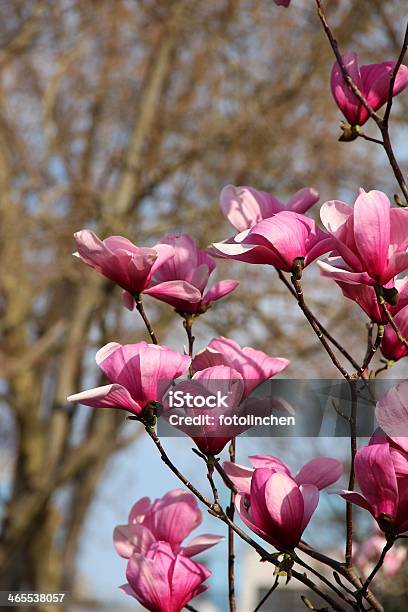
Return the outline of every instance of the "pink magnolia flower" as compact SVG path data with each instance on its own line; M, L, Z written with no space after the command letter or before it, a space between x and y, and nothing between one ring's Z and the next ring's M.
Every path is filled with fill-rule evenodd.
M391 457L394 467L397 479L402 478L406 478L408 475L408 450L407 452L408 446L405 437L400 437L396 436L390 437L379 427L375 431L371 437L369 445L388 443Z
M228 185L222 189L220 196L220 206L224 215L239 232L249 229L264 219L271 217L275 214L282 211L287 210L298 213L304 213L319 200L319 194L314 188L304 188L294 194L289 200L285 206L282 202L272 195L266 192L257 190L251 187L247 186L238 187L233 185Z
M355 458L355 469L356 479L363 494L353 491L338 491L337 493L346 500L359 506L370 512L377 522L381 530L387 533L397 534L402 533L408 529L408 478L397 476L396 469L388 442L374 443L359 449Z
M318 257L334 248L332 238L318 227L313 219L291 211L282 211L269 218L262 220L250 229L242 232L233 238L226 241L212 244L211 251L217 257L237 260L255 264L269 264L289 273L292 269L295 260L302 259L305 267Z
M385 358L389 360L397 361L408 355L408 348L398 339L397 335L391 326L392 325L387 325L381 345L381 351ZM394 320L400 332L405 339L408 334L408 306L406 306L394 316Z
M386 539L380 531L376 531L372 536L360 544L355 543L353 547L354 553L354 562L362 571L367 576L371 573L380 557L386 543ZM392 577L397 574L407 557L407 549L403 546L394 545L387 553L380 571L385 577Z
M387 61L377 64L359 66L357 53L350 52L343 55L343 62L350 76L373 110L377 110L387 102L388 98L391 73L395 65L395 61ZM335 62L332 69L331 78L331 88L334 99L347 120L352 125L363 125L367 120L369 116L368 112L356 97L344 80L339 64ZM393 96L398 95L408 84L408 68L402 64L398 71L393 90Z
M194 371L204 370L206 368L219 365L224 365L233 368L242 375L244 383L244 396L247 397L255 387L256 387L262 382L275 376L285 369L290 364L289 360L282 358L274 358L261 351L248 347L241 348L235 341L221 336L213 339L204 350L196 354L192 362L192 366Z
M210 571L204 566L190 559L182 554L175 554L168 542L154 542L144 555L136 553L129 560L126 571L126 576L128 583L120 587L125 593L135 598L148 610L152 612L180 612L189 601L208 588L203 582L211 575Z
M375 416L380 426L389 439L404 451L408 455L408 381L406 380L391 389L376 403Z
M275 4L279 6L288 7L290 4L291 0L274 0Z
M146 554L151 545L158 541L163 541L169 544L174 553L181 553L188 557L196 555L222 541L223 537L210 534L203 534L192 539L185 547L181 544L202 521L202 514L193 495L180 489L176 489L166 493L162 498L156 499L153 503L147 496L136 502L130 511L127 524L115 527L113 539L116 551L121 557L129 558L135 553Z
M293 478L288 467L276 457L258 455L249 458L255 469L253 469L228 462L224 462L224 469L237 488L236 507L243 521L252 531L279 549L290 550L297 546L318 504L319 498L319 490L336 481L341 476L342 466L337 460L329 458L317 458L304 465Z
M255 469L264 468L272 469L276 472L281 472L293 478L298 485L311 484L315 486L320 490L337 481L340 477L343 471L343 467L340 461L329 457L318 457L313 459L308 462L293 476L289 467L283 462L276 457L269 455L254 455L249 457L252 468L227 461L223 463L224 470L235 485L239 492L250 495L251 486L251 482Z
M379 324L387 324L388 321L378 303L377 297L373 286L361 284L353 284L346 282L336 281L345 297L352 300L358 304L372 321ZM386 306L393 317L402 309L408 305L408 276L402 279L398 279L387 284L387 288L394 287L398 292L398 299L397 304L392 306L388 304Z
M187 371L191 361L190 357L176 352L166 347L158 346L141 342L134 344L122 345L111 341L96 353L96 362L110 381L110 384L78 393L67 398L69 402L75 402L94 407L124 409L139 416L150 402L161 400L167 388L173 379L177 378Z
M167 260L155 273L147 293L173 306L178 312L185 313L198 314L202 313L215 301L225 296L234 290L239 285L238 281L230 280L224 280L217 283L211 288L206 291L209 278L215 267L213 259L203 250L199 248L188 234L170 235L163 238L158 244L174 249L175 255L171 260ZM182 291L179 297L174 295L173 288L179 284L180 288L187 287L192 295L196 295L197 299L192 300L182 296Z
M380 285L384 286L399 273L408 268L408 211L401 208L391 208L389 198L380 191L367 192L361 190L353 208L340 201L325 202L321 209L321 217L323 224L332 235L335 242L335 253L328 261L318 261L323 275L338 281L357 284Z
M169 397L164 403L165 415L169 422L191 437L201 452L207 455L218 455L228 443L248 427L232 426L228 424L223 425L219 417L245 414L244 405L241 401L243 397L244 385L242 375L231 367L219 365L196 372L191 380L181 382L173 388L173 397L177 397L176 393L181 392L186 399L189 393L192 398L200 398L201 407L185 404L178 409L178 405L172 406ZM184 417L196 418L199 422L186 423ZM183 416L183 421L179 423L173 422L176 416ZM203 404L201 398L211 399L206 405ZM226 399L220 401L220 396Z
M87 264L121 287L124 291L123 296L124 305L132 311L135 303L134 297L142 293L149 294L148 286L154 273L167 261L175 256L174 250L169 244L158 244L151 248L138 247L124 237L118 236L112 236L102 241L91 230L81 230L74 235L78 251L74 254ZM170 281L166 284L166 291L175 298L189 300L193 302L201 300L199 293L186 283Z

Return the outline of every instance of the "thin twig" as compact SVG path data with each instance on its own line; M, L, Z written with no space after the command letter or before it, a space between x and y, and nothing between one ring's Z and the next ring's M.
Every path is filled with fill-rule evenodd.
M331 46L344 79L356 97L366 110L371 118L376 122L380 128L382 124L382 118L373 109L357 86L354 82L345 65L336 40L327 21L321 0L316 0L319 18Z
M193 319L192 317L185 317L183 323L184 328L186 332L188 340L188 353L191 358L193 357L193 353L195 337L192 333L192 329ZM193 369L191 364L189 370L190 377L194 376L193 375Z
M384 335L384 325L379 324L377 327L377 331L376 338L373 344L371 340L371 335L369 335L367 346L367 351L362 365L357 374L360 378L367 369L370 363L378 349L380 345ZM372 328L370 328L371 333L372 335Z
M401 66L408 48L408 22L407 24L403 42L399 56L395 65L392 71L389 85L388 98L387 106L386 107L383 118L383 126L387 127L389 122L390 115L393 102L393 92L396 79L399 69Z
M217 510L212 502L197 489L178 469L172 462L165 451L162 445L160 440L152 427L146 427L146 431L154 443L160 454L162 460L166 465L187 488L204 504L211 510L215 512Z
M384 146L384 145L383 141L369 136L361 132L360 131L358 135L361 139L362 137L364 140L372 142L379 145Z
M355 471L354 467L357 450L357 435L356 428L357 406L357 401L356 382L352 380L349 383L351 398L350 427L350 453L351 457L348 490L353 492L355 484ZM346 502L346 542L345 559L346 567L349 568L352 566L353 549L353 504L350 502Z
M357 371L360 367L357 362L347 351L328 331L316 317L313 313L310 313L319 327L323 335L329 340L349 362ZM297 299L296 292L281 270L275 268L277 272L280 279L284 284L293 296Z
M317 577L328 587L333 590L336 595L348 603L355 608L356 603L343 593L331 582L326 577L297 556L298 555L294 555L295 561L300 565L306 569Z
M275 580L275 581L272 586L267 592L254 609L253 612L258 612L263 604L264 604L277 587L279 582L279 574L277 574Z
M215 465L214 467L221 476L224 482L229 489L234 492L237 493L238 491L235 485L226 473L220 464L219 460L216 460Z
M383 313L387 319L388 323L389 323L396 334L399 341L408 349L408 343L407 339L403 336L395 322L391 314L386 305L386 303L382 294L382 288L377 286L375 288L378 303Z
M383 549L380 557L377 563L370 574L365 581L359 593L360 600L366 593L370 584L382 566L387 553L392 547L394 543L394 538L390 538L386 543Z
M228 580L229 604L230 612L235 612L236 608L235 593L235 562L234 539L234 530L228 525ZM231 489L229 505L227 509L227 514L231 521L234 521L235 499L236 494L234 490ZM230 444L229 451L230 461L235 464L236 448L236 439L233 439Z
M328 354L332 362L346 380L350 380L351 376L350 375L341 364L332 350L321 330L314 316L305 302L302 287L299 279L292 276L291 279L296 293L296 297L299 305L304 314L318 338Z
M403 174L393 151L392 145L389 133L389 118L391 110L393 89L398 69L402 63L404 57L408 46L408 32L406 29L403 45L398 59L390 78L390 84L389 95L386 110L383 118L373 109L352 78L345 65L336 40L328 23L321 0L316 0L317 9L318 15L335 56L345 81L358 100L364 107L367 111L369 115L376 123L382 135L382 144L387 156L395 177L404 195L405 200L404 204L400 203L398 196L394 198L399 205L407 205L408 199L408 187Z
M158 345L158 341L154 332L151 324L145 312L142 301L142 297L139 293L135 298L136 307L141 316L150 336L151 340L153 344Z
M207 477L209 481L212 490L214 501L214 503L216 507L220 507L218 490L215 484L213 476L214 472L214 457L209 457L207 460Z

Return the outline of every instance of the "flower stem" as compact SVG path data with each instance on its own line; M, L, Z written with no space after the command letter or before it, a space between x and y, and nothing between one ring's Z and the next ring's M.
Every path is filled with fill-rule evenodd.
M141 316L150 336L151 340L153 344L158 345L158 341L155 334L151 324L145 312L142 301L142 296L138 293L135 298L136 307Z

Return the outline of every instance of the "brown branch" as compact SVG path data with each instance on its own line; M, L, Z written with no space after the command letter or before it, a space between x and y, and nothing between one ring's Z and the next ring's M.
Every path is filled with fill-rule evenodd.
M143 306L142 300L142 296L139 294L135 295L135 299L136 307L145 325L150 336L151 340L153 344L158 345L158 341L155 334L151 324L147 316Z
M393 102L393 91L396 79L399 69L401 66L408 48L408 23L407 23L404 37L403 42L399 56L391 73L388 94L388 100L386 108L384 114L383 118L382 123L384 127L388 127L389 120Z
M376 338L373 344L371 341L371 337L369 335L369 340L366 354L362 365L357 374L358 377L361 377L367 369L370 363L377 351L380 345L384 335L384 325L377 325L377 331Z
M355 458L357 451L357 435L356 428L357 406L357 395L355 385L355 381L350 380L349 383L351 398L350 429L350 453L351 457L350 466L350 470L348 486L348 491L353 491L355 484L355 472L354 468ZM352 566L353 536L353 504L350 502L346 502L346 544L345 557L346 567L349 568Z
M258 612L262 606L278 586L279 580L279 574L277 574L275 580L275 581L272 586L267 592L265 595L256 606L253 611L254 612Z
M211 514L228 525L237 535L251 546L260 556L263 561L267 561L271 563L276 567L281 567L276 555L270 553L260 545L241 529L230 519L219 504L210 500L199 491L180 471L172 462L165 451L156 433L152 427L146 426L146 431L154 443L160 454L162 460L184 485L191 492L206 506ZM346 612L346 609L341 606L328 594L324 592L306 575L291 569L292 576L312 590L329 604L336 612Z
M394 543L394 538L390 538L386 543L383 549L379 559L372 571L365 581L359 593L360 599L366 594L369 586L382 566L387 553L392 547Z
M322 334L334 345L339 351L349 362L357 371L361 368L358 363L348 352L331 334L323 325L311 311L309 311L315 322L319 327ZM288 281L282 271L276 268L275 268L277 272L280 279L294 297L297 299L297 295L294 289Z
M350 375L341 364L332 350L321 330L317 322L315 317L310 310L305 301L300 280L292 276L291 280L295 290L298 304L315 333L328 354L332 362L346 380L350 380L351 376Z
M229 602L230 612L235 612L236 608L235 595L235 562L234 539L234 532L230 526L228 526L228 582ZM234 521L235 500L236 494L234 490L231 490L230 495L229 505L227 509L227 513L230 520ZM229 451L230 461L235 464L236 454L236 439L233 439L230 444Z
M377 124L379 128L381 128L382 122L382 118L375 112L351 77L343 61L341 53L339 49L337 41L335 38L327 21L321 0L316 0L318 15L337 61L344 79L356 97L367 111L369 115Z
M392 96L393 88L398 69L402 63L404 57L408 46L408 26L406 31L401 51L395 67L391 74L389 95L386 110L383 118L372 108L362 93L354 82L343 61L337 42L327 21L321 0L316 0L317 9L318 15L335 56L345 81L359 101L367 111L369 115L376 123L382 135L382 144L387 156L395 177L405 197L405 202L408 203L408 187L403 174L394 153L389 133L389 120L392 104ZM397 204L401 205L398 196L395 199Z
M382 288L377 286L375 288L378 303L380 307L388 322L391 326L397 336L398 340L408 349L408 343L407 339L403 336L395 322L390 312L387 307L386 303L382 294Z

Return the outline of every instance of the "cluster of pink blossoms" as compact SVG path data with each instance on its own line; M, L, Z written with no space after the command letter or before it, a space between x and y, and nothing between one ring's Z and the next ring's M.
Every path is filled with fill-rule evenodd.
M178 612L194 597L206 590L208 586L203 584L212 573L204 566L190 558L217 544L223 537L210 534L203 534L192 539L187 545L183 545L184 540L201 524L202 515L192 494L177 489L169 492L153 502L145 497L136 502L130 511L127 524L117 526L114 531L114 543L117 553L128 561L126 572L127 583L120 587L124 592L136 598L144 607L155 612Z
M226 186L221 193L219 206L237 233L224 241L212 244L208 251L200 249L189 235L167 235L151 247L139 247L120 235L100 240L91 230L76 233L77 257L122 288L124 305L130 310L140 306L142 294L169 304L187 321L204 313L213 303L237 289L238 281L223 280L208 288L209 279L215 268L214 257L272 266L299 279L303 270L318 258L322 275L336 282L346 297L357 303L377 326L387 325L380 349L388 362L406 357L408 350L389 323L380 298L404 338L408 333L408 277L399 278L408 268L408 209L393 208L384 192L361 190L353 206L337 200L325 202L319 211L324 230L307 213L320 197L312 187L298 191L284 204L272 194L249 187ZM224 412L237 415L255 388L284 370L290 361L248 347L242 348L230 338L217 337L193 357L162 346L142 342L124 345L112 342L97 351L96 362L106 376L109 384L69 396L68 401L100 408L117 408L127 411L146 424L152 412L167 411L167 392L171 388L203 396L211 393L213 381L224 381L229 403ZM138 599L148 610L177 612L206 587L203 583L211 572L190 558L220 541L218 536L202 535L183 546L183 541L202 520L193 495L175 489L153 503L145 497L134 505L127 524L115 528L114 541L117 552L128 561L124 591ZM236 508L246 527L281 551L292 551L298 544L318 504L320 491L338 480L343 472L338 460L322 456L309 461L295 475L277 457L258 455L250 457L252 469L227 461L222 469L236 488ZM370 547L359 547L360 565L379 547L379 542L389 541L408 529L408 380L389 392L376 406L376 417L381 427L355 456L355 476L361 491L330 491L370 512L387 539L377 534ZM393 61L359 67L356 53L343 56L345 67L374 111L386 103ZM339 64L334 64L331 80L333 97L351 126L363 125L370 115L346 84ZM204 424L192 437L200 452L212 461L240 431L223 426L215 419L214 424ZM408 69L401 65L395 80L393 96L408 85ZM290 0L274 0L277 5L289 6Z

